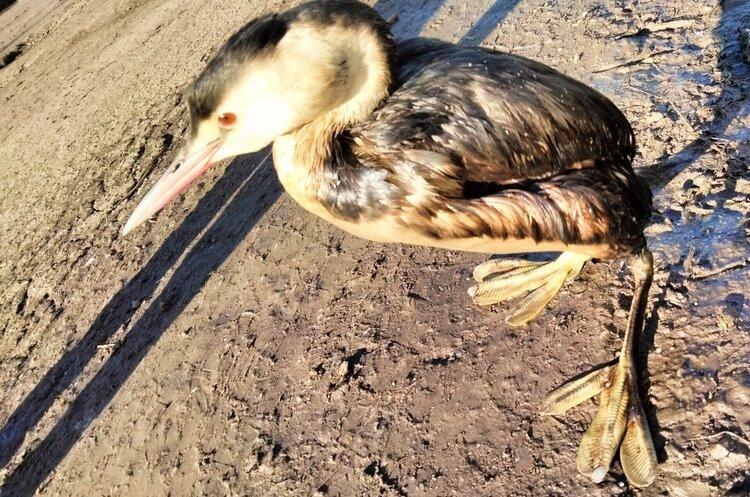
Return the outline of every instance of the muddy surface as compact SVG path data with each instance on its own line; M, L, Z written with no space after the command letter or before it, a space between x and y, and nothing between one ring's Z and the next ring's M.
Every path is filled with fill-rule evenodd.
M750 492L750 305L748 300L750 237L750 72L739 30L750 25L750 1L506 1L381 0L376 7L386 16L399 15L394 31L401 37L424 35L511 51L548 63L600 89L619 105L635 125L641 152L636 162L655 188L657 212L647 234L658 264L644 344L648 407L662 463L654 486L641 492L627 487L617 464L604 483L595 486L575 472L577 444L596 408L591 402L560 418L540 418L538 408L543 395L569 377L613 357L619 348L631 286L621 260L589 265L537 322L518 331L503 324L503 310L474 308L466 294L470 272L483 256L363 242L312 218L281 193L266 152L219 167L142 229L124 240L117 230L175 152L187 124L181 92L223 40L252 17L296 2L250 0L18 0L0 12L0 385L0 494L4 496L54 495L583 496L747 496Z

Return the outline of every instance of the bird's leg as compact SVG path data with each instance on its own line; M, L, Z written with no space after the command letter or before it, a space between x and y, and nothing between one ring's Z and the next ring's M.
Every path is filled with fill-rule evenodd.
M506 318L506 322L514 326L523 326L537 316L560 290L565 282L577 276L585 263L591 257L571 252L563 252L556 260L549 262L536 262L523 259L498 259L488 261L478 266L474 271L474 278L479 284L469 289L469 293L475 303L482 305L489 305L508 300L526 294Z
M635 290L631 305L628 325L619 358L616 363L604 366L578 379L570 381L554 391L546 398L543 407L543 414L556 415L600 393L599 409L580 444L577 463L580 472L598 482L603 480L619 446L621 464L629 482L636 487L646 487L654 481L657 461L653 443L638 392L638 379L635 355L639 336L643 326L647 298L653 275L653 257L647 249L632 258L632 271L635 281Z

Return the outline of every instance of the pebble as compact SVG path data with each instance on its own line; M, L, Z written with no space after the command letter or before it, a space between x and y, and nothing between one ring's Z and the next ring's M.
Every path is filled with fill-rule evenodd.
M729 455L729 451L721 444L717 444L710 450L710 454L713 459L718 460L722 459Z
M750 62L750 28L744 28L740 30L739 39L741 48L745 58L747 62Z

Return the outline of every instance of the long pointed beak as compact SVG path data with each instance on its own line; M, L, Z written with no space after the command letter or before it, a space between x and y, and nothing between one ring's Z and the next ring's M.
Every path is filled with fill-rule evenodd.
M223 139L217 139L185 158L183 152L179 153L176 159L170 164L162 178L155 184L138 205L122 229L122 234L126 235L160 210L175 197L182 192L197 178L208 170L212 164L211 160L223 143Z

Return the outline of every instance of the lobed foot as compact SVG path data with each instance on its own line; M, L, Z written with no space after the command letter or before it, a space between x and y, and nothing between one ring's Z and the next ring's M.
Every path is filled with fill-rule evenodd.
M600 404L596 415L582 439L579 449L577 465L580 472L598 482L603 481L619 446L621 464L629 482L636 487L645 487L653 482L656 474L657 460L650 431L644 414L639 395L634 356L638 335L642 331L647 298L653 274L653 260L650 252L645 248L633 257L631 266L636 285L627 327L619 359L615 364L601 367L580 378L572 380L549 394L543 405L543 414L558 415L600 393Z
M549 394L542 407L542 413L548 415L558 415L600 393L600 404L596 415L581 441L578 454L577 465L580 473L589 477L597 483L603 480L619 447L621 464L629 482L636 487L645 487L653 482L656 472L657 460L651 436L639 396L633 368L622 359L615 364L602 367L578 379L572 380Z
M491 305L525 295L506 318L506 322L513 326L522 326L535 318L559 292L565 282L571 280L577 276L585 263L591 257L571 252L563 252L556 260L549 262L539 262L522 259L500 259L490 260L478 266L474 271L474 278L479 284L470 288L469 294L477 305Z

